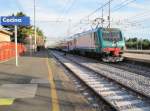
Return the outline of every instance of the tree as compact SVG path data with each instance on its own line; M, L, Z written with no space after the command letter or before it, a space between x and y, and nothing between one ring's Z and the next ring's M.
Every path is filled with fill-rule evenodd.
M143 49L150 49L150 41L148 39L145 39L142 41L142 45Z
M142 44L142 49L150 49L150 41L147 39L141 40L137 38L130 38L126 40L126 47L129 49L138 49L136 48L140 49Z
M18 26L18 42L21 43L26 43L26 37L29 37L29 35L32 35L32 40L34 38L33 35L34 35L34 31L33 26ZM9 31L13 32L13 35L11 36L11 40L14 41L14 26L3 26L3 27L8 29ZM37 36L40 37L42 38L40 39L44 39L44 35L42 31L42 29L41 31L38 27L37 30ZM12 16L16 16L20 17L23 16L28 16L22 12L19 12L15 15L16 14L12 14Z

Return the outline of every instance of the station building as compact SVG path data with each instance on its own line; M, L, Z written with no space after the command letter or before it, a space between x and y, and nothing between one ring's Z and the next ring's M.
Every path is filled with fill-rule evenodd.
M11 42L10 35L11 37L12 33L8 31L1 28L0 29L0 42Z

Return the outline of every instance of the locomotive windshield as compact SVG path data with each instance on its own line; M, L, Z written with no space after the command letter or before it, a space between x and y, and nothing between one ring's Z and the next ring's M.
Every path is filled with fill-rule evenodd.
M102 35L103 39L103 40L110 41L121 41L122 39L121 32L119 31L103 31Z

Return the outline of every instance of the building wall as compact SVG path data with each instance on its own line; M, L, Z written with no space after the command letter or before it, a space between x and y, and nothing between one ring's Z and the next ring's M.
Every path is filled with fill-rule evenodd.
M3 41L8 42L12 41L10 39L10 35L8 34L6 34L0 31L0 42L5 42Z

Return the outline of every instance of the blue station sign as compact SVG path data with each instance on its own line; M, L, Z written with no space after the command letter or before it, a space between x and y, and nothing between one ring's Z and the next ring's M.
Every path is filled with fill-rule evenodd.
M30 18L26 16L16 17L18 16L1 16L0 21L1 25L8 26L16 26L14 25L19 26L29 26L30 24Z

